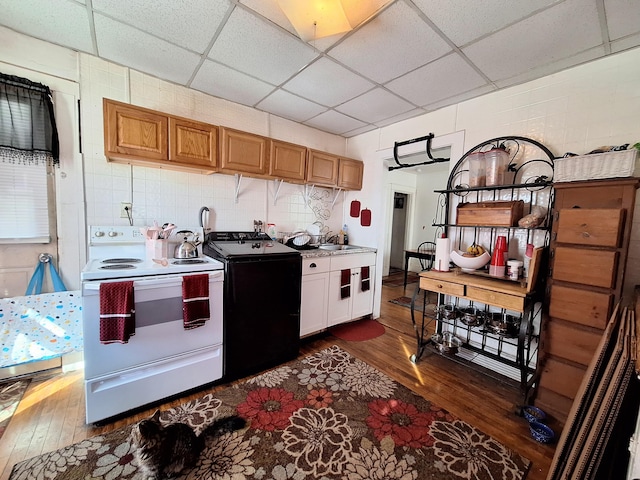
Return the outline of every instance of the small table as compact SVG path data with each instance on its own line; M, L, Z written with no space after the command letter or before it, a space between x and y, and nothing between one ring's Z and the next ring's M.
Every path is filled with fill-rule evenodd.
M410 257L411 258L425 259L429 259L435 257L435 250L425 250L419 251L416 249L407 249L405 251L404 274L404 290L406 290L408 270L408 265Z

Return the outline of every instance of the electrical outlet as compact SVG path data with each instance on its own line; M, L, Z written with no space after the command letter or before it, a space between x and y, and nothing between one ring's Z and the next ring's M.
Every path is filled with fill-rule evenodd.
M120 218L130 218L132 215L132 203L128 202L121 202L121 207Z

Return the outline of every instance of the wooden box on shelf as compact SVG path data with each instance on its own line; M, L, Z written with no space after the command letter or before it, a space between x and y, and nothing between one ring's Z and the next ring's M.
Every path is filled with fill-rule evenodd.
M517 226L517 222L521 219L523 215L524 203L521 199L516 201L492 201L472 203L462 203L457 206L457 225L466 226L497 226L508 227Z

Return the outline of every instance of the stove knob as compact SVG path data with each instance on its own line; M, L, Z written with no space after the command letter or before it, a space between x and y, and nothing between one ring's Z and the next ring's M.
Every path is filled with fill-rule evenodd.
M104 232L102 231L96 231L95 234L96 237L102 237L104 236Z
M114 231L109 231L108 234L109 237L114 237L118 235L118 233Z

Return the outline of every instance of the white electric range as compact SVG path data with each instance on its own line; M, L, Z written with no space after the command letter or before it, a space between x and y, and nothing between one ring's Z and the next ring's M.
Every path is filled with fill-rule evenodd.
M86 418L87 423L100 421L187 390L219 380L223 373L223 303L224 267L221 262L203 255L196 258L179 260L171 258L160 264L148 257L146 239L139 227L90 226L89 231L89 261L81 273L83 306ZM135 304L135 334L125 343L100 343L100 284L133 280ZM209 301L210 317L203 326L190 330L184 328L183 319L182 283L185 275L209 274ZM176 244L182 241L182 237L174 235L167 251L172 256Z

